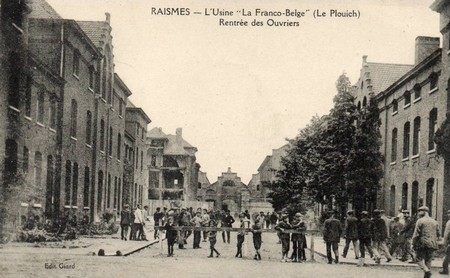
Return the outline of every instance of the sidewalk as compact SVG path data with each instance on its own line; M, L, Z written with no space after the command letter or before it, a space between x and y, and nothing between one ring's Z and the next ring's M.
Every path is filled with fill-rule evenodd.
M380 264L376 264L370 257L366 251L365 265L370 266L379 266L386 267L384 266L407 267L415 267L419 268L417 264L411 264L407 262L403 262L395 258L391 262L387 263L385 258L383 255ZM351 242L346 258L343 258L342 255L345 244L345 240L341 240L339 244L339 262L343 264L348 264L357 265L358 260L354 258L353 244ZM316 236L314 239L314 249L315 253L321 256L326 258L326 247L325 243L321 237ZM432 268L437 269L441 269L443 262L443 258L434 258L432 262ZM311 238L307 237L309 248Z
M120 239L120 229L117 234L100 236L86 237L81 237L75 240L58 242L38 243L23 243L13 242L0 246L1 253L16 253L26 249L28 253L35 254L55 254L53 253L86 256L98 255L100 249L104 249L104 256L127 256L159 242L159 240L153 240L153 231L151 226L145 229L148 241L125 241Z

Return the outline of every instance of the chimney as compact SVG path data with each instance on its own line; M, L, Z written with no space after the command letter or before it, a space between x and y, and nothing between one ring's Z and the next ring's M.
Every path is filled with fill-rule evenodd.
M177 128L176 131L176 139L178 143L181 143L182 139L182 128Z
M416 38L415 43L415 63L416 65L423 61L424 60L440 47L440 39L437 37L430 37L420 36Z
M367 64L367 60L368 56L367 55L363 55L362 60L363 58L363 62L362 65L365 66L363 65Z
M109 26L110 24L110 16L111 18L110 13L106 12L105 14L106 16L106 20L105 20L108 24Z
M228 173L231 173L231 167L228 167Z

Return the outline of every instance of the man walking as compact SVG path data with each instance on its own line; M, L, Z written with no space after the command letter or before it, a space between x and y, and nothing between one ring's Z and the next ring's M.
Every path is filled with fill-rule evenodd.
M416 255L412 247L412 237L414 232L415 226L415 217L411 218L408 210L403 210L402 214L403 213L405 224L403 228L400 232L400 236L404 236L404 242L402 258L399 260L403 261L407 261L407 257L408 253L410 255L412 259L411 263L417 263L417 260Z
M196 228L200 228L202 225L201 211L197 211L195 216L191 219L191 225L195 227ZM201 235L201 231L199 230L194 230L193 248L195 249L202 248L200 247Z
M136 209L134 213L134 217L135 217L133 225L135 226L135 232L139 232L138 233L137 239L136 237L135 240L141 240L143 235L144 235L143 226L144 224L143 215L140 204L137 204L137 205Z
M443 263L443 270L438 273L442 274L449 274L448 267L448 265L450 257L450 248L449 244L450 244L449 240L450 232L450 210L448 210L447 213L447 219L449 219L446 223L444 231L443 240L444 238L444 243L445 257Z
M339 261L339 256L338 245L340 241L340 237L342 232L340 221L337 219L335 217L336 212L331 210L329 218L325 220L324 225L323 238L326 244L328 264L332 264L332 257L331 250L332 248L335 255L335 259L334 262L337 264Z
M154 239L160 238L159 237L159 230L155 227L159 226L162 226L162 221L163 215L161 211L160 212L160 207L157 207L153 217L154 221L154 228L155 226L154 233Z
M131 224L131 217L128 204L125 204L122 211L121 212L121 219L120 223L121 229L121 240L123 240L127 241L128 231Z
M373 232L373 250L374 258L377 264L379 264L381 259L380 253L380 249L383 251L387 259L387 262L390 262L392 259L391 254L390 256L389 250L386 244L386 240L388 237L388 235L386 223L381 217L380 212L378 209L374 209Z
M361 219L358 226L359 248L360 246L360 258L358 264L358 266L364 266L365 260L365 250L367 247L367 250L370 256L374 255L373 254L371 246L372 228L372 223L370 219L368 217L368 212L366 211L362 211L361 214Z
M222 219L222 227L229 228L231 228L233 223L235 222L235 220L230 214L230 210L227 210L225 214ZM226 241L229 245L230 243L230 232L228 229L227 231L223 231L222 234L223 242L225 243ZM226 233L226 237L225 239L225 235ZM227 237L227 242L226 240Z
M359 259L358 252L359 247L358 242L358 221L356 217L354 216L354 212L350 209L347 213L347 218L345 222L344 237L345 235L345 245L342 256L345 258L347 254L350 244L350 242L353 242L354 249L355 255L355 259Z
M417 254L418 264L424 272L424 278L431 277L431 262L433 255L434 250L438 250L437 239L439 236L439 230L438 223L428 215L429 208L425 206L423 206L418 209L418 213L419 219L417 220L414 232L412 239L413 243L413 247Z

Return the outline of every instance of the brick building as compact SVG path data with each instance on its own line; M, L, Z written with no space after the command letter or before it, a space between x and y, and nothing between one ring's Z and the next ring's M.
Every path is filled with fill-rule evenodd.
M447 54L449 50L449 31L450 5L444 1L435 1L432 8L441 13L441 31L443 35L443 46L441 50L439 38L425 37L417 37L415 44L415 60L413 65L398 65L367 62L367 56L364 56L360 77L352 89L358 109L365 109L371 96L375 97L380 111L382 143L381 151L384 156L384 172L378 197L378 206L383 208L391 215L395 215L399 208L410 210L413 214L417 212L418 207L425 205L429 207L431 215L441 223L447 220L445 212L450 208L450 195L448 168L448 162L435 154L436 147L433 139L435 132L444 120L449 107L448 92L450 84L449 79L449 60Z
M199 179L199 172L200 166L196 161L196 156L197 148L193 146L184 139L182 135L182 129L178 128L175 135L165 134L161 128L154 128L148 132L146 150L146 160L148 164L148 199L171 200L178 200L193 201L197 199L197 191Z
M124 183L124 168L131 163L133 170L133 181L140 185L139 190L142 199L147 177L143 167L145 135L150 119L142 110L129 104L130 91L114 70L114 60L110 21L110 15L106 14L106 21L78 21L61 18L45 0L30 0L17 3L24 6L20 17L8 18L3 15L16 15L8 9L10 1L2 2L2 43L6 46L1 50L7 53L7 64L2 62L0 78L8 77L0 82L0 86L6 86L8 97L1 100L0 105L2 144L0 148L4 154L2 184L13 176L25 193L14 200L14 204L22 204L25 210L36 209L47 219L60 217L64 214L81 216L86 214L91 221L97 221L105 211L119 213L122 203L130 203L138 198L133 194L138 189L134 184ZM22 61L22 63L10 63L10 61ZM23 177L23 181L17 181L17 177Z

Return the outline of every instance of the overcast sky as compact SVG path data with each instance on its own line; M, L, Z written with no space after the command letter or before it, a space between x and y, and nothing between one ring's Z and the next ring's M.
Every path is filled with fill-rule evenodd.
M264 159L271 151L285 144L285 138L293 138L300 128L304 127L315 114L322 115L329 112L336 89L334 84L340 74L345 70L353 83L358 79L363 55L368 55L368 62L414 64L414 41L417 36L439 36L439 15L429 9L432 0L396 0L350 1L335 0L313 1L225 1L221 4L216 1L82 0L47 0L63 17L81 20L105 20L104 12L110 12L115 56L115 69L133 93L130 99L145 110L153 121L147 128L162 127L164 132L174 134L177 127L183 127L183 137L198 149L197 160L212 182L230 167L240 175L244 183L248 182ZM203 12L205 8L218 8L236 11L242 9L253 11L257 8L268 10L319 9L327 12L331 9L360 11L360 19L340 18L314 19L311 14L299 19L292 17L288 20L301 22L299 27L229 27L219 26L219 17L192 15L193 10ZM191 16L151 16L151 7L185 7L191 10ZM257 18L265 22L269 18Z

